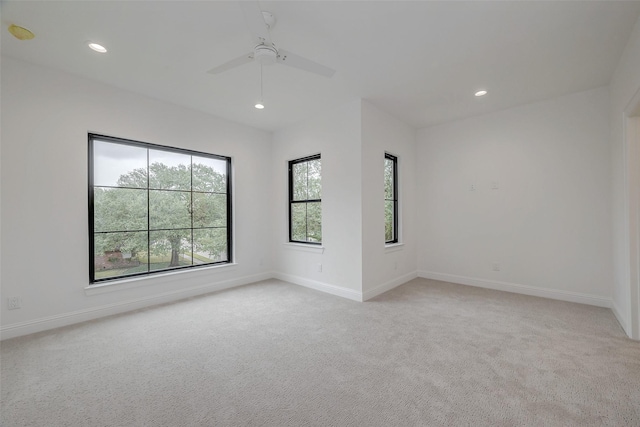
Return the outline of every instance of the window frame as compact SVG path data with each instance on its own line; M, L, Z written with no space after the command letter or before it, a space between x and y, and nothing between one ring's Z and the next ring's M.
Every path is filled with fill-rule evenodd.
M115 137L94 133L88 133L88 220L89 242L89 286L149 276L159 276L169 273L218 265L233 264L233 246L232 173L232 157L168 146ZM148 270L144 272L95 279L95 212L94 205L95 199L94 188L103 186L94 186L94 141L104 142L154 150L226 161L226 227L227 233L226 237L227 255L226 260L197 264L173 267L160 270ZM149 206L150 202L149 195L150 190L159 190L150 188L149 183L149 177L147 174L147 185L145 189L147 193L147 223L146 232L149 233L147 237L147 264L150 265L150 239L149 234L153 231L148 220L150 213ZM190 228L183 228L190 231L193 239L193 231L207 227L194 227L192 207L190 207L191 224ZM191 197L191 202L193 205L193 193L201 193L193 190L193 181L189 190ZM147 172L149 167L149 154L147 150ZM112 187L116 188L128 188L126 187Z
M316 154L288 161L288 238L288 242L296 244L305 244L318 246L322 246L322 237L319 242L296 240L293 239L293 225L292 210L294 204L303 203L307 204L310 203L319 203L322 207L322 197L319 199L314 199L294 200L293 166L297 164L315 160L321 160L321 153Z
M385 235L385 245L391 245L399 243L399 222L398 215L399 211L398 190L398 157L385 151L384 160L392 160L393 168L392 177L393 181L392 186L393 198L386 198L386 194L383 190L385 206L387 201L393 202L392 235L392 240L386 240L386 232ZM385 228L386 226L386 216L385 218ZM385 185L384 180L383 182L383 188Z

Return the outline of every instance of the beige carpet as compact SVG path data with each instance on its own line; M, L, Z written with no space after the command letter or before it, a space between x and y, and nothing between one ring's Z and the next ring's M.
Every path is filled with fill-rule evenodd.
M1 342L1 426L456 426L640 426L640 343L626 339L610 310L420 279L415 280L367 303L359 303L274 280L246 286L180 302Z

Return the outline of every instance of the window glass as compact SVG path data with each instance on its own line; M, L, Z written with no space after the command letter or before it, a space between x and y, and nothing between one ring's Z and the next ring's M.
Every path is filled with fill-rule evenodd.
M90 198L89 212L91 261L90 266L90 283L123 277L199 265L231 262L231 204L229 175L231 159L226 157L94 135L90 135L90 162L89 166Z
M385 220L385 243L389 244L398 242L398 209L397 186L397 157L387 153L384 160L384 198Z
M138 231L147 229L147 208L148 204L147 200L148 192L144 189L115 188L111 187L95 187L94 192L94 230L98 232L123 231Z
M191 156L185 154L156 150L149 150L149 187L153 189L182 190L191 190Z
M322 240L322 220L321 199L322 195L321 174L321 160L320 155L289 161L289 192L290 196L289 223L289 241L294 242L320 244Z
M192 156L193 180L192 187L194 191L226 193L227 185L227 161L220 159Z
M93 142L93 184L99 186L124 186L140 188L147 188L147 177L146 173L147 165L147 149L140 147L114 143L97 140ZM120 177L127 177L123 183L119 183Z

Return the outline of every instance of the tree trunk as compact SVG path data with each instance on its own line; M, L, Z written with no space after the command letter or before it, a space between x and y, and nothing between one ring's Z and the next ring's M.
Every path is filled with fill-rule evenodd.
M175 267L179 266L179 255L177 250L176 249L172 249L171 256L171 260L169 266L170 267Z

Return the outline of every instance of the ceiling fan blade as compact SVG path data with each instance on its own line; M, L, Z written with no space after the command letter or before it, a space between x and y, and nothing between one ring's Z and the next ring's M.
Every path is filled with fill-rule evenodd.
M254 41L258 44L265 44L270 45L272 44L268 28L261 9L257 1L240 1L247 25L253 37Z
M280 49L278 51L277 62L281 64L286 65L324 76L329 78L333 76L335 72L335 70L290 52Z
M225 71L242 65L246 63L251 62L254 58L254 53L252 52L243 55L211 69L206 73L214 74L218 74Z

